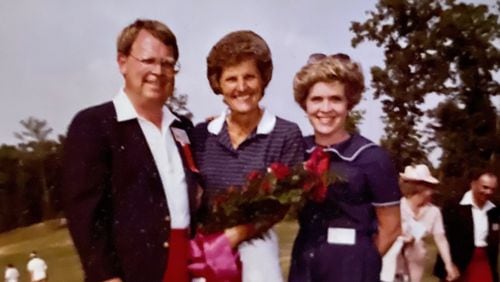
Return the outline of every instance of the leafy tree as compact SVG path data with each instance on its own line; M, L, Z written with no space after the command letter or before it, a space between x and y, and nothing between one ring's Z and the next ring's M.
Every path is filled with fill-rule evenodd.
M27 206L27 221L30 223L54 216L55 212L52 206L51 195L55 189L56 177L53 172L58 170L58 162L60 151L60 144L56 141L48 139L49 135L52 131L45 120L40 120L30 116L29 118L20 122L24 129L20 132L14 135L23 142L18 144L19 153L20 169L33 179L29 183L29 192L24 195Z
M471 165L484 165L498 159L499 149L498 114L492 104L492 97L500 93L499 83L493 77L493 73L498 72L500 55L497 45L500 33L498 14L491 13L488 6L459 3L454 0L380 0L373 11L369 12L369 18L363 23L353 22L351 28L355 35L351 43L356 46L365 40L375 42L379 47L383 47L385 56L385 66L371 68L375 98L380 98L383 106L386 133L381 143L396 157L398 170L411 163L426 161L426 155L429 151L431 142L435 142L443 151L441 166L442 177L462 176ZM431 119L432 123L423 128L422 119L427 116L422 106L429 94L440 95L443 102L436 108L429 111L427 117ZM434 137L425 140L426 131L434 133Z
M20 170L18 169L19 159L19 151L15 146L3 145L0 148L0 232L8 230L17 227L19 223L19 216L18 215L22 213L23 204L21 200L21 189L18 189L17 181Z
M38 142L47 140L48 135L54 130L47 127L47 122L44 120L40 120L33 117L29 117L29 118L25 120L21 120L20 122L24 129L23 131L14 133L15 137L22 141L28 142L33 141Z
M346 122L346 130L351 133L359 133L359 127L358 129L359 124L364 120L363 116L366 112L363 110L352 110L349 114L347 119Z

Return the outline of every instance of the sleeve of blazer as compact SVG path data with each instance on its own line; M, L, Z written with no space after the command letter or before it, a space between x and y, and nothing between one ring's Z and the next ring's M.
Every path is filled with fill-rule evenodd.
M111 238L110 191L110 169L111 165L110 154L111 150L106 135L108 126L104 126L110 121L94 110L79 112L70 125L64 147L63 170L61 184L63 204L70 232L79 255L85 274L85 281L100 281L119 276L120 272L112 245Z

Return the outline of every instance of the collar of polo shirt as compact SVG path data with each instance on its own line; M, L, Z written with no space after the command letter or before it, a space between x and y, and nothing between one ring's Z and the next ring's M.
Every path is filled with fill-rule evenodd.
M257 134L268 134L274 129L276 122L276 116L271 113L264 108L260 108L263 110L263 114L257 128ZM215 135L219 134L222 129L226 118L229 113L231 109L227 108L222 112L223 113L211 121L208 125L208 131Z

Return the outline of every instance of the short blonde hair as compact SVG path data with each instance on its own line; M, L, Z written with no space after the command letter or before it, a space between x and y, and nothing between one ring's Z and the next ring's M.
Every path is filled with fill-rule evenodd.
M179 55L178 47L176 38L174 34L166 25L159 21L155 20L141 19L137 19L137 20L123 29L119 36L117 40L117 53L126 56L130 55L131 50L132 46L141 30L145 30L159 40L164 44L173 48L174 58L177 62Z
M309 94L310 89L318 82L329 82L338 81L344 84L345 88L345 94L349 110L359 103L362 93L365 88L363 76L360 65L352 61L349 56L341 53L328 56L316 53L311 55L308 63L299 70L296 74L293 83L294 96L297 103L305 110L305 102Z

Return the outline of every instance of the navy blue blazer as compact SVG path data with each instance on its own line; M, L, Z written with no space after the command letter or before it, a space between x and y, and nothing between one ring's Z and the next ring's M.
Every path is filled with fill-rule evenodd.
M85 281L96 282L115 277L132 282L145 281L150 282L161 281L168 259L168 244L170 225L169 211L160 176L152 155L137 119L118 122L112 101L82 111L77 114L70 125L65 143L61 189L64 209L71 235L80 257L85 275ZM189 190L190 207L192 216L197 206L197 174L188 168L181 146L177 144L183 161ZM189 120L181 118L170 125L187 131L192 125Z
M458 268L461 274L464 273L472 257L475 248L474 239L473 222L471 205L460 205L459 200L455 200L444 205L442 210L443 216L443 221L447 239L449 243L452 260ZM497 262L499 238L499 225L500 227L499 209L496 207L487 212L488 219L489 231L487 238L487 253L490 266L492 270L494 282L499 282L497 267ZM443 261L438 254L434 270L434 274L442 279L446 278L446 272Z

